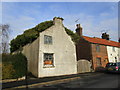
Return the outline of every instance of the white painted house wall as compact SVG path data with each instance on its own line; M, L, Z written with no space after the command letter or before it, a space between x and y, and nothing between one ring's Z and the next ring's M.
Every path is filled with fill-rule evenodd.
M76 74L77 72L77 65L76 54L76 50L74 42L72 41L70 36L66 33L64 26L63 28L62 20L60 19L55 18L54 21L54 25L44 31L40 33L39 37L33 42L32 43L27 45L23 47L23 49L22 53L27 57L28 61L28 70L34 75L37 77L41 77L56 76L61 75ZM44 67L44 53L54 53L54 67ZM53 43L49 45L45 44L44 43L44 35L48 35L53 37L52 38Z
M120 56L119 58L120 54L120 48L111 46L107 46L107 48L108 58L109 62L117 62L115 61L120 62ZM115 50L113 50L114 47ZM116 58L115 59L115 57L116 57Z
M31 73L37 77L38 77L38 58L39 52L38 54L39 50L39 45L40 47L39 42L39 38L38 38L30 44L25 45L23 48L22 53L27 57L28 65L28 71L31 72L33 72Z
M54 21L55 25L52 26L46 30L40 33L40 37L38 38L40 39L39 44L40 45L39 50L39 58L38 65L39 63L38 71L39 75L38 77L55 76L62 75L75 74L77 73L77 69L76 52L74 42L72 41L70 36L66 33L64 26L63 28L62 20L60 19L55 19ZM45 68L43 63L44 57L44 53L54 53L54 67L49 68ZM53 42L51 45L48 45L44 44L44 35L47 35L52 36Z

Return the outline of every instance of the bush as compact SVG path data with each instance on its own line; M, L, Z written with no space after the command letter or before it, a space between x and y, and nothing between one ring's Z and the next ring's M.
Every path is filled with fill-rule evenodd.
M12 78L18 78L26 75L27 69L27 59L23 54L19 53L20 54L16 54L12 56L13 60L13 62L12 63L15 70L15 72L13 76L15 76Z
M2 78L4 79L8 79L12 78L14 73L15 73L15 70L13 69L13 65L8 63L3 63L2 66Z
M20 54L9 55L11 54L7 55L7 54L2 56L2 75L3 79L12 78L19 78L25 76L27 72L27 59L23 54L19 53Z

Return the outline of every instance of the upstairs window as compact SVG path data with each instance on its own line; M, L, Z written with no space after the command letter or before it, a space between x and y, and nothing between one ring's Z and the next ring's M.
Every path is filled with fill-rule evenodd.
M53 53L44 53L44 67L49 67L54 66L53 62L54 58L53 57Z
M52 36L44 35L44 44L52 44Z
M113 52L115 52L115 47L112 48Z
M100 52L100 45L96 45L96 51L99 52Z

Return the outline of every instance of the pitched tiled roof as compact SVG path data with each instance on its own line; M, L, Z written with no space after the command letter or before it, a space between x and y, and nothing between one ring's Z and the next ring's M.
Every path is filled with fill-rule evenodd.
M99 38L95 37L92 38L92 37L83 36L83 38L87 41L92 42L90 43L95 43L105 45L111 46L120 47L120 43L118 42L113 41Z

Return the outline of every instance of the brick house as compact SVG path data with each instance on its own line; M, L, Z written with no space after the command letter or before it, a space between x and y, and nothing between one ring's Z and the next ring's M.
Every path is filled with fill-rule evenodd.
M87 61L91 62L92 66L93 71L94 70L98 67L104 67L106 66L106 62L107 63L111 60L109 60L110 58L108 57L109 51L107 47L111 47L109 46L114 47L115 45L115 47L117 46L118 48L118 43L113 41L110 41L109 39L109 35L106 35L106 34L105 32L102 36L102 38L92 37L83 36L82 33L82 28L79 23L78 25L77 23L77 27L76 32L80 37L80 39L77 45L76 46L77 59L78 61L83 59L85 60L89 60ZM105 35L107 36L106 38Z

